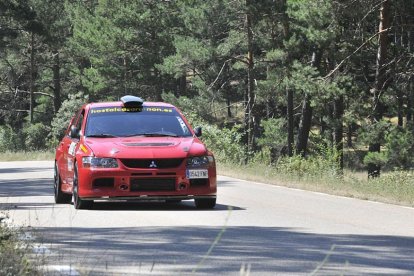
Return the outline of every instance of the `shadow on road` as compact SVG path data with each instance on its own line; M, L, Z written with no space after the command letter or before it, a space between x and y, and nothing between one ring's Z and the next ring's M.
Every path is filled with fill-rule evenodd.
M31 196L48 196L53 195L53 179L49 178L38 178L34 179L24 179L4 180L0 180L0 197L16 196L20 197Z
M93 210L118 211L140 211L138 210L165 211L171 210L178 211L193 211L196 209L193 200L187 200L180 203L173 204L171 203L166 203L162 201L158 202L99 202L94 202ZM233 210L244 210L243 208L221 204L217 204L213 210L198 210L201 211L228 211L230 207Z
M349 235L324 235L300 232L290 229L270 227L228 227L208 258L197 271L203 274L214 275L233 274L237 276L242 264L251 264L251 275L302 274L309 274L321 263L327 255L332 254L317 274L324 275L413 275L414 271L414 239L402 237ZM119 273L126 267L133 267L135 273L150 273L157 275L165 273L181 275L190 273L205 255L223 228L213 227L150 227L128 228L77 228L51 228L37 229L42 235L44 244L52 244L55 249L59 248L60 255L53 257L55 262L93 268L86 272L90 275L109 274L115 271ZM334 250L330 251L332 245L336 245Z
M36 167L24 167L18 168L14 167L12 168L0 168L0 174L7 173L7 174L16 173L14 174L33 172L37 172L42 173L50 170L50 168Z

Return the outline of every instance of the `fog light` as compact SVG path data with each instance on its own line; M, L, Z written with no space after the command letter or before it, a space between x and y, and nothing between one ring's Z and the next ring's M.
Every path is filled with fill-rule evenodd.
M127 186L129 185L123 184L119 186L119 189L123 191L129 190L128 189L129 187Z

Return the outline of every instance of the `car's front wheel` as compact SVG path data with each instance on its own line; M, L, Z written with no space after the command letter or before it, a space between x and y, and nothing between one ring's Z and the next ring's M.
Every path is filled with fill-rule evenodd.
M60 176L58 167L55 161L54 172L54 195L55 203L60 204L66 204L71 203L72 195L64 193L61 189L61 184L62 184Z
M76 164L74 169L73 186L73 200L75 209L88 209L92 208L93 205L93 201L89 200L82 200L79 196L78 191L79 193L79 188L78 171L77 166Z
M195 206L199 209L213 209L215 207L216 203L216 198L202 198L198 199L195 199Z

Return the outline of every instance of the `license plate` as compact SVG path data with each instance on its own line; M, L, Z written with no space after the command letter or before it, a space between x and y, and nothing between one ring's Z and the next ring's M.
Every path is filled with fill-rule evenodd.
M191 169L193 170L188 170L186 171L186 175L188 179L201 179L208 178L208 171L207 169L203 169L197 170Z

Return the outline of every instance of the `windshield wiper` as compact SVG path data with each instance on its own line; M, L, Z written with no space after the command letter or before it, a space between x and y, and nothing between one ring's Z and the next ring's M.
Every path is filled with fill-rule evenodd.
M101 133L103 134L95 134L87 135L87 137L102 138L112 138L117 137L119 136L114 136L116 135Z

